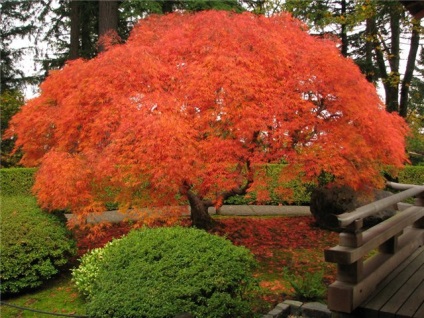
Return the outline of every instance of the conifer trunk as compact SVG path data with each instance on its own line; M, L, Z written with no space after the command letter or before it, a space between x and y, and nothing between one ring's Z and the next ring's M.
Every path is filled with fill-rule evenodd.
M111 31L117 31L118 25L118 1L114 1L110 0L109 1L99 0L99 38L104 35ZM99 46L99 52L104 51L104 47L101 43Z
M79 1L73 0L70 2L71 18L71 27L70 46L69 60L77 59L80 55L79 49L80 29L80 5Z

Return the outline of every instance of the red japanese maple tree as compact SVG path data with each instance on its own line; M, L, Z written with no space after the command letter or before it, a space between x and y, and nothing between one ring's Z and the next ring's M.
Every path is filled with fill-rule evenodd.
M115 201L129 207L170 206L180 203L183 197L190 203L192 221L198 227L208 227L212 224L206 208L214 205L219 207L228 196L263 186L266 179L253 171L261 163L285 162L289 165L282 172L282 177L302 176L306 180L313 180L324 171L333 174L337 182L353 186L382 184L381 168L386 165L399 167L405 162L404 139L407 129L401 118L385 111L373 85L367 82L352 60L343 57L332 40L319 38L308 35L303 24L286 14L267 17L246 13L241 14L210 11L193 14L171 14L164 16L152 16L139 22L125 44L117 44L90 61L78 60L70 62L62 69L51 73L41 86L41 95L29 101L12 120L8 136L17 135L16 145L24 150L22 163L28 166L40 166L36 178L35 190L41 205L47 209L70 208L76 214L82 216L101 207L104 201Z

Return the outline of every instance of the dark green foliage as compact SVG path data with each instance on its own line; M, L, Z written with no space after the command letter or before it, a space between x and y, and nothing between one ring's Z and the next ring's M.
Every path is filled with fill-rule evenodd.
M0 7L1 17L0 21L1 37L2 44L0 48L1 72L0 80L2 92L10 90L22 89L25 84L38 84L42 76L36 75L32 75L28 76L18 65L21 60L29 54L36 54L39 58L44 50L38 50L36 44L40 39L43 32L38 29L43 25L55 25L57 23L46 23L47 16L52 17L48 14L51 12L50 7L54 1L48 0L35 0L31 1L0 1ZM12 42L17 39L26 39L27 36L30 40L24 45L14 45Z
M0 125L1 131L1 136L4 136L4 133L8 127L8 124L12 116L16 114L24 103L24 98L22 94L17 90L2 90L0 97L0 117L1 121ZM19 150L17 153L11 154L14 147L14 138L9 138L1 141L0 147L1 151L1 156L0 167L7 167L16 166L21 157Z
M407 166L404 170L399 173L398 180L399 183L413 184L420 185L424 185L424 166Z
M236 247L226 239L192 228L167 228L145 229L131 232L125 237L109 245L98 265L98 271L88 305L87 313L92 317L172 317L183 312L191 313L196 317L249 317L251 310L248 294L253 291L256 285L252 275L252 270L255 264L252 254L243 247Z
M290 273L288 269L284 268L283 275L284 279L290 283L294 290L294 297L299 300L308 301L323 300L326 294L327 288L323 281L324 272L323 270L316 272L305 272L301 275L297 275Z
M54 216L46 214L38 208L33 197L25 196L6 197L1 196L1 267L0 271L1 285L1 295L14 294L32 288L40 286L43 282L59 272L60 268L66 264L69 258L76 253L75 242L70 238L70 234L62 223Z
M2 196L7 196L30 195L31 191L34 181L35 168L9 168L7 169L0 169L0 187Z

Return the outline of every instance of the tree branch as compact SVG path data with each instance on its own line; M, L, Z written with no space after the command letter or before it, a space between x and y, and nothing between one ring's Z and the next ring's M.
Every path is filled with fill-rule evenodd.
M249 160L248 162L247 160L246 165L248 171L247 176L247 180L245 184L244 185L240 185L231 189L231 190L221 192L217 197L217 199L214 203L213 206L218 209L222 206L224 201L230 197L236 195L242 195L246 194L248 189L249 189L253 182L253 172L251 168Z

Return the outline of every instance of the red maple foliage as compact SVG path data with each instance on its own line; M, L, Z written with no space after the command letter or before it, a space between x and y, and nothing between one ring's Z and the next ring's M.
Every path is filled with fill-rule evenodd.
M28 166L41 165L36 177L35 190L41 205L48 209L69 208L83 219L87 213L102 209L104 202L119 202L123 207L168 206L180 204L182 198L190 201L192 222L199 227L208 227L212 224L206 208L213 205L219 207L227 196L257 188L258 199L264 198L263 187L266 182L265 176L254 173L254 167L262 163L285 162L289 165L282 173L282 178L302 177L306 180L313 180L324 171L333 174L338 182L353 186L382 184L380 172L383 165L401 166L406 159L404 149L405 124L397 115L387 113L372 84L368 83L352 60L343 57L333 41L308 35L304 25L287 14L266 17L252 14L210 11L193 14L176 13L163 16L153 16L140 21L125 44L117 44L90 61L78 60L70 62L62 69L51 73L41 86L41 95L27 103L12 120L7 137L17 135L16 147L22 147L24 154L22 163Z

